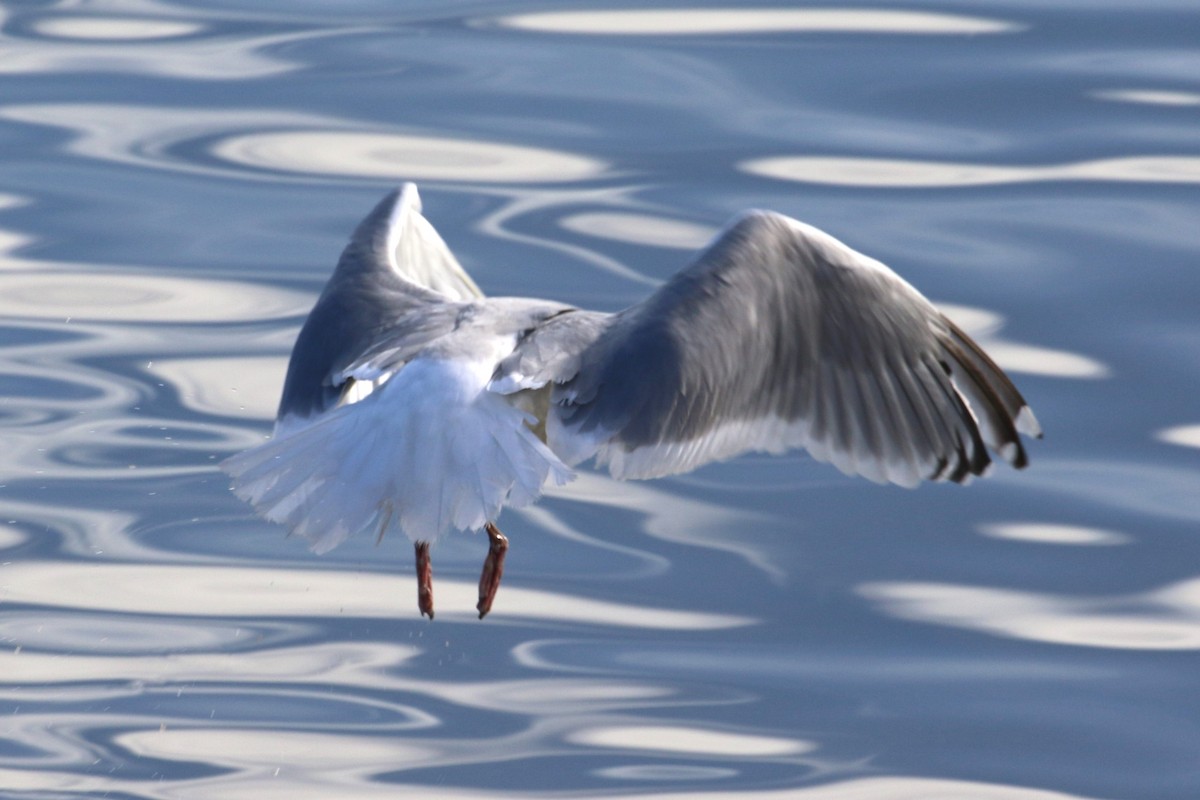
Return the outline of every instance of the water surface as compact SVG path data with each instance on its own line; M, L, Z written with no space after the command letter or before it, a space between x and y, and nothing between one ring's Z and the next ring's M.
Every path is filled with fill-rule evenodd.
M168 2L110 0L85 5L28 3L0 10L0 470L0 793L11 798L740 797L782 798L1193 799L1200 788L1200 415L1194 392L1200 384L1200 199L1200 17L1189 3L912 3L901 6L627 6L572 3ZM970 487L879 488L804 457L749 456L672 479L622 485L596 472L501 521L513 545L493 616L475 621L473 584L486 544L467 535L438 543L438 620L418 619L407 541L354 541L318 558L232 498L215 463L267 435L291 342L354 224L400 180L418 180L428 215L487 293L544 296L609 311L637 301L742 208L769 207L812 223L893 266L972 332L1016 379L1048 431L1025 473L1002 469Z

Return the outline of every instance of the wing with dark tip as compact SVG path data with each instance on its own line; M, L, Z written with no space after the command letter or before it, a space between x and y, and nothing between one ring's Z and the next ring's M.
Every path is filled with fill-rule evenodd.
M1020 434L1041 435L1036 420L1012 382L977 345L900 276L821 231L778 214L752 211L736 220L699 258L643 302L614 317L578 357L578 372L554 390L548 442L570 464L594 456L618 477L647 478L684 471L749 450L777 452L800 446L846 473L911 487L922 479L962 481L984 472L991 460L989 448L1018 468L1028 463Z

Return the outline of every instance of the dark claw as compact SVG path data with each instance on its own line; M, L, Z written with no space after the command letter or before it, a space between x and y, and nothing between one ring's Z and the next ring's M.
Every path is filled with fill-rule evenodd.
M416 541L415 550L418 596L418 605L421 614L427 616L432 620L434 616L432 585L432 570L429 550L431 544L426 541Z
M489 522L484 526L489 538L489 551L483 566L479 586L479 600L477 606L480 620L490 611L501 581L505 556L508 548L508 540L493 523Z

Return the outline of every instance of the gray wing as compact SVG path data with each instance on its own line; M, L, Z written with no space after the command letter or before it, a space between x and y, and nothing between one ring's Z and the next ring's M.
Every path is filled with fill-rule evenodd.
M277 426L309 418L338 404L353 386L343 372L386 337L392 343L394 360L400 361L434 339L453 329L456 304L482 297L482 293L465 272L430 223L420 213L421 205L416 186L410 183L388 194L359 225L341 256L335 270L303 326L293 350L278 411Z
M736 220L706 252L642 303L616 316L578 356L578 373L555 388L548 430L551 447L570 464L594 455L618 477L647 478L684 471L749 450L779 451L800 446L845 472L912 487L923 479L963 481L986 470L990 447L1019 469L1028 462L1018 432L1040 436L1037 422L1011 381L970 338L893 271L816 229L775 213L751 212Z
M609 326L616 317L609 314L566 307L526 333L517 344L512 353L499 363L489 387L491 391L507 394L526 389L539 389L549 384L560 384L578 375L584 353Z

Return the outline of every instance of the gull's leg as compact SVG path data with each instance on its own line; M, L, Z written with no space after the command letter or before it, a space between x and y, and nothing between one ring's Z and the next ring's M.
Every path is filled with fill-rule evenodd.
M508 545L508 540L493 523L489 522L484 526L489 539L489 551L483 566L479 586L479 600L477 606L480 620L487 615L491 609L493 601L497 592L502 578L504 561Z
M416 541L415 546L416 567L418 596L418 605L421 614L433 619L434 615L432 585L432 570L429 549L431 544L426 541Z

